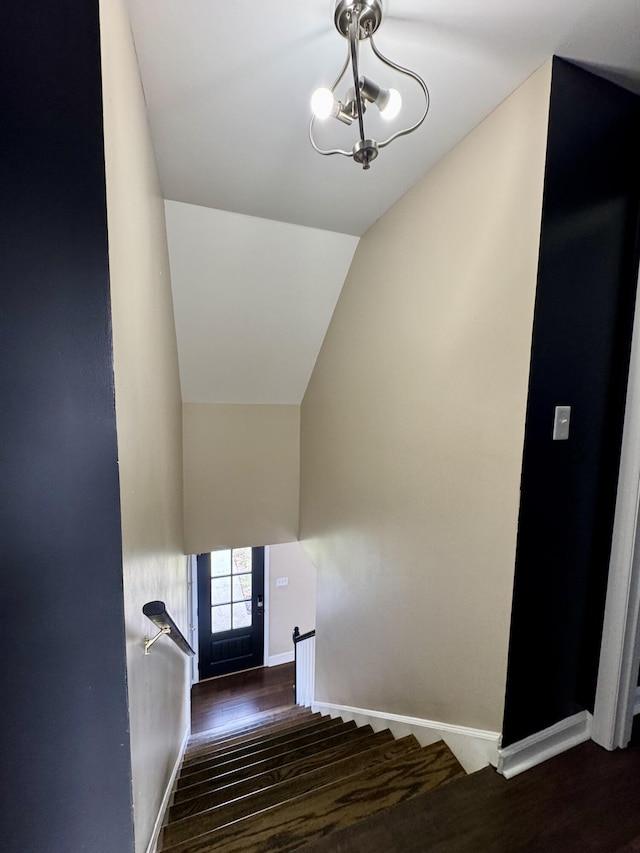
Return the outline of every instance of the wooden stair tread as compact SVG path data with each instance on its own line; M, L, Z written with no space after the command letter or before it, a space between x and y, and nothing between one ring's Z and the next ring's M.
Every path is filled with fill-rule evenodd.
M213 754L201 757L199 761L183 766L182 776L188 778L192 775L246 757L247 761L251 761L251 755L267 755L279 751L286 750L290 744L310 742L323 732L340 728L340 725L346 725L339 719L332 719L328 716L323 719L313 722L313 724L295 728L276 735L269 735L251 742L214 752Z
M188 750L201 741L240 735L245 732L274 724L284 720L307 716L313 713L309 708L292 705L286 705L254 713L237 715L232 718L204 729L198 729L190 736Z
M337 733L332 729L330 735L305 746L300 746L289 751L277 754L248 765L243 765L235 769L228 769L196 784L187 787L177 788L174 794L174 802L180 802L205 793L216 787L229 784L249 777L273 768L288 764L301 758L325 751L341 744L352 742L366 736L372 732L370 725L358 728L350 728Z
M267 722L257 722L241 727L237 726L211 729L192 736L185 754L186 760L196 756L204 749L212 749L236 742L241 742L264 734L273 733L310 720L321 719L322 715L318 712L313 713L306 708L306 713L293 715L285 714L272 718Z
M270 740L252 751L238 756L233 753L229 756L223 755L219 760L215 759L205 763L203 768L181 775L177 785L178 789L192 785L224 773L239 769L248 763L253 764L272 757L278 757L296 749L315 744L332 735L352 730L356 728L355 722L345 723L339 719L328 721L320 730L298 736L280 743L271 744Z
M253 793L320 768L326 764L336 762L376 745L394 740L388 729L384 731L358 738L324 751L318 752L291 762L230 784L218 787L197 797L173 804L169 809L168 821L176 821L225 803L233 799Z
M330 718L317 713L304 718L288 720L272 726L263 727L240 736L202 746L188 756L185 755L183 766L185 769L213 756L262 742L274 737L278 737L320 724Z
M318 788L336 782L340 779L420 748L417 740L411 735L398 740L394 740L387 730L388 739L383 739L374 734L359 743L362 751L337 761L325 763L322 767L271 785L253 793L223 803L198 814L167 824L163 832L163 843L167 846L184 841L250 815Z
M268 727L279 725L288 721L315 715L307 708L303 708L296 706L290 707L286 706L278 709L262 712L244 717L192 734L189 740L185 754L186 758L195 750L199 749L201 745L206 745L245 735Z
M314 839L351 825L370 816L383 809L430 790L445 782L466 775L444 743L440 742L429 747L417 750L352 775L246 818L233 822L193 839L163 849L164 853L263 853L285 853L296 849Z

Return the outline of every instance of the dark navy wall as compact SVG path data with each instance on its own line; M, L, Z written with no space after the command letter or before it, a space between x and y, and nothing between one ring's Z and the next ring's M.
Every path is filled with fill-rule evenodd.
M0 731L2 738L2 794L0 798L0 848L7 853L128 853L133 846L122 583L121 543L111 339L97 0L3 0L0 30L0 565L1 576Z
M541 240L521 489L521 497L503 741L506 746L582 710L593 710L612 532L637 272L637 238L640 150L640 99L581 69L556 59L553 70ZM551 441L555 405L572 406L569 441Z

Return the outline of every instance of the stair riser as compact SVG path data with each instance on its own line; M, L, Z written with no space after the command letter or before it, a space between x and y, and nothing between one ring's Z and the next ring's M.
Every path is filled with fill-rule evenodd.
M313 714L307 709L300 708L275 720L267 723L256 723L231 730L226 726L222 732L215 729L192 736L185 754L185 761L197 760L199 755L210 750L219 748L223 749L256 737L266 736L284 731L289 727L309 721L319 721L323 716L318 712Z
M269 749L275 749L286 744L299 742L306 738L310 738L324 731L328 731L339 726L340 721L328 718L319 722L275 736L266 737L255 742L227 750L222 750L193 763L183 767L183 775L185 776L220 766L227 762L245 757L250 761L250 756Z
M246 718L240 717L233 720L229 720L224 724L212 726L208 729L196 730L191 736L187 750L187 755L192 749L196 749L201 745L206 745L213 742L241 737L249 733L254 733L269 727L282 725L307 717L310 713L310 709L292 705L287 711L276 713L269 711Z
M372 729L368 726L357 729L353 729L318 742L256 763L212 778L198 784L176 790L174 796L174 802L178 803L206 793L217 788L248 778L272 769L286 765L305 757L310 756L359 739L371 733Z
M225 773L232 772L243 767L248 763L253 764L257 762L284 754L293 750L317 743L332 735L351 730L356 728L355 723L342 723L338 720L325 725L320 731L298 737L280 744L264 746L247 754L225 760L215 761L201 770L189 773L179 779L178 788L186 787Z

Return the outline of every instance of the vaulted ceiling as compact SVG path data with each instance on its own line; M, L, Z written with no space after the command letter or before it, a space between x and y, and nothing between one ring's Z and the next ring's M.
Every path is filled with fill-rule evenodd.
M333 27L333 0L267 0L129 0L132 24L163 193L167 201L167 217L183 396L189 402L300 402L359 236L461 139L553 53L575 61L634 90L640 91L640 0L383 0L384 19L376 39L378 47L393 59L424 76L431 92L431 110L422 128L385 148L367 172L345 157L320 157L308 143L309 97L315 87L332 84L346 56L346 43ZM364 72L382 84L403 88L403 115L410 120L419 114L418 89L409 82L396 83L367 55L366 45L362 50ZM344 139L349 130L332 121L320 129L326 144L352 147Z

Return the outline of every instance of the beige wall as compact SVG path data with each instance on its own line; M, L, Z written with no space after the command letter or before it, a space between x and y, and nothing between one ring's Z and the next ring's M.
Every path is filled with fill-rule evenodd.
M386 214L361 240L302 406L300 532L318 570L316 699L496 731L501 730L519 497L519 487L542 198L550 72L547 63Z
M315 628L316 598L316 569L299 542L270 546L269 551L269 658L293 652L292 631L297 625L302 633ZM278 587L276 583L279 576L288 578L288 585Z
M183 411L184 446L185 540L187 553L199 553L227 547L257 546L296 540L298 534L300 406L291 405L184 404Z
M136 852L147 848L164 792L188 726L187 659L168 638L161 638L147 658L143 652L143 637L156 631L140 610L146 601L163 599L179 626L186 630L186 559L183 555L181 404L163 205L124 0L102 0L101 11L106 170L117 420L123 542L124 584Z

